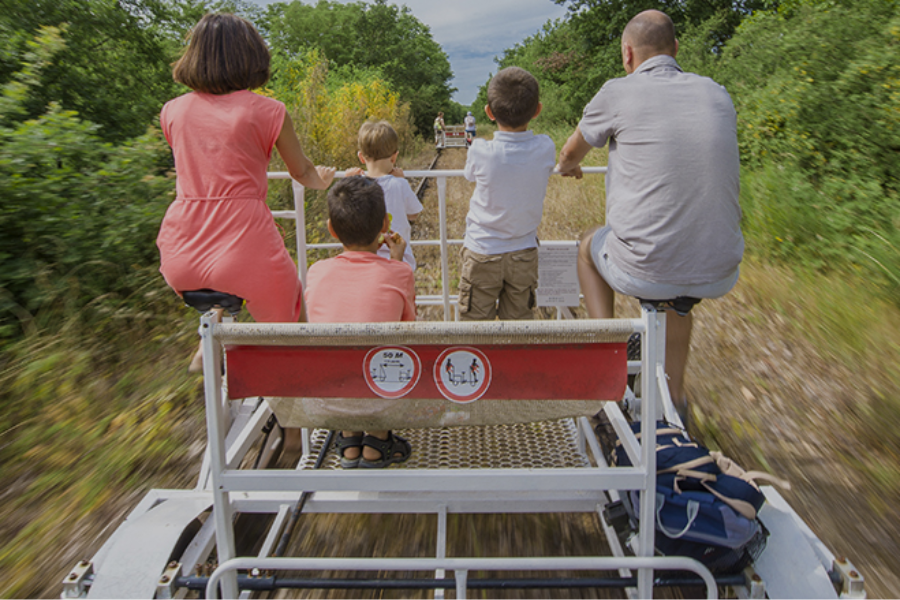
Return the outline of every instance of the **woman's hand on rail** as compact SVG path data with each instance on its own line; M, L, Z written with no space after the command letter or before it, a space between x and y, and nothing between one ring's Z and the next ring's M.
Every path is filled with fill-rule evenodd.
M330 167L314 166L311 160L306 156L294 131L292 122L289 115L285 113L283 124L275 145L288 170L291 177L306 187L313 189L326 189L332 183L336 169Z
M324 187L326 188L330 186L335 176L336 171L336 167L316 166L315 169L319 177L325 185Z
M344 176L345 178L349 177L360 176L364 174L364 171L359 167L352 167L344 170Z

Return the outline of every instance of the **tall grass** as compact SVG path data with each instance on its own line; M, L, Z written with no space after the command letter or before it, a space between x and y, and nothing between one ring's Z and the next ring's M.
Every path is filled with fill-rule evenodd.
M25 336L5 349L0 376L0 483L4 519L0 520L0 597L45 597L57 595L65 571L98 547L90 533L115 525L143 493L151 487L185 486L195 473L203 438L200 378L186 374L187 359L196 343L196 317L183 308L153 268L143 272L144 285L133 298L104 298L66 318L40 314Z

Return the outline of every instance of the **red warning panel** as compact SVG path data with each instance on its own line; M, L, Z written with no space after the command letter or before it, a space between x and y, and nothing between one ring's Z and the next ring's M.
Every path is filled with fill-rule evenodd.
M341 347L230 346L226 348L228 389L230 398L257 396L364 398L382 397L395 398L403 397L429 399L446 398L458 402L497 399L520 399L621 400L627 380L626 343L604 343L598 344L491 345L477 347L445 345Z

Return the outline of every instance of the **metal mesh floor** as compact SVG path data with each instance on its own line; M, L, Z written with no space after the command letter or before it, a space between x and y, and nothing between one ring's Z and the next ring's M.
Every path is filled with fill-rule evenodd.
M590 466L587 456L579 451L577 425L573 419L557 420L520 424L396 430L397 434L407 439L412 446L412 453L407 462L393 465L389 468L417 469L544 468L577 468ZM311 432L312 453L301 459L298 469L312 469L327 437L328 430L316 429ZM339 458L333 447L326 449L327 454L321 469L340 469Z

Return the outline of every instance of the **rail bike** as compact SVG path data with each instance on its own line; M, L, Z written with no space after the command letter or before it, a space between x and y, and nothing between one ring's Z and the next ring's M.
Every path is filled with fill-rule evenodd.
M449 148L468 148L470 141L467 136L463 125L448 125L437 135L436 146L438 149Z
M435 598L465 598L473 589L489 596L501 590L615 589L623 597L653 598L655 589L690 586L712 599L722 593L741 598L865 598L864 580L851 562L830 552L773 486L760 486L767 499L758 516L769 535L763 550L739 572L715 575L697 559L657 553L655 502L657 421L682 425L668 393L664 369L665 327L670 300L643 302L640 318L575 319L562 307L555 320L472 322L455 321L447 276L449 247L446 220L446 183L462 171L407 171L405 176L436 178L441 240L412 242L413 246L440 245L442 294L417 298L420 305L443 307L443 320L406 323L328 324L235 322L242 301L213 291L184 296L201 314L199 328L204 354L207 448L193 489L150 491L91 559L77 563L63 581L63 598L108 598L249 597L277 590L424 590ZM595 556L448 556L451 514L580 513L597 520L610 552ZM432 514L436 522L436 548L421 548L417 556L383 558L368 556L292 556L287 552L303 514ZM396 429L413 444L410 460L386 469L342 469L334 443L334 431ZM306 245L303 188L294 182L295 209L274 215L296 220L299 270L305 281L306 250L334 245ZM268 468L283 442L283 428L302 428L302 454L290 468ZM238 555L236 542L247 517L266 516L252 555ZM609 464L609 439L599 434L599 420L629 459L629 467ZM221 322L210 309L219 306L229 313ZM586 173L603 173L604 168L585 168ZM269 176L288 180L286 172Z

